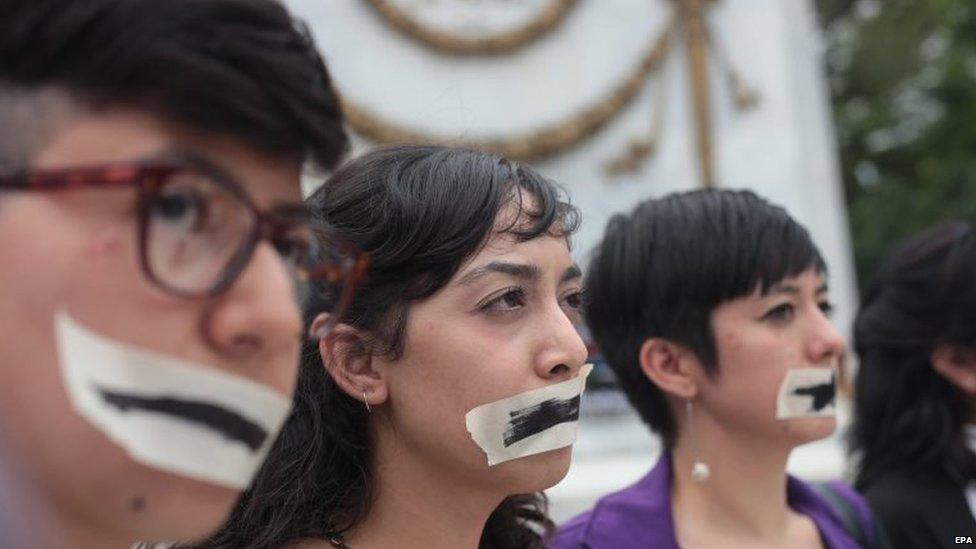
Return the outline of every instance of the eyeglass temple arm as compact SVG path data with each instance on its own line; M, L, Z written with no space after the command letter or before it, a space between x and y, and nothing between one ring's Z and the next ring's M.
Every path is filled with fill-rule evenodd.
M118 167L97 167L77 169L51 170L36 170L7 175L0 175L0 189L23 190L53 190L77 188L131 185L142 177L146 170L138 166L120 166Z
M359 285L364 277L368 263L368 255L364 253L358 253L355 258L351 269L345 267L329 265L320 266L305 270L301 275L307 280L323 280L332 283L339 282L348 277L351 284L355 286Z

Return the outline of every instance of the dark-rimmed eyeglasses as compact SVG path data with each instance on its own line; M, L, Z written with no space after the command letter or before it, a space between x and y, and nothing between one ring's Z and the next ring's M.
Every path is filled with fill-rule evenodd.
M329 304L330 318L335 321L348 304L355 288L365 273L367 258L322 221L317 219L300 203L278 206L268 211L261 211L236 182L202 160L159 160L97 166L56 169L34 169L7 176L0 175L0 190L51 191L85 188L136 186L138 190L138 238L140 263L145 276L158 287L179 297L213 297L227 291L246 268L259 242L265 238L273 245L297 279L316 281L315 287L327 293L323 302ZM318 330L317 337L324 334L327 326Z

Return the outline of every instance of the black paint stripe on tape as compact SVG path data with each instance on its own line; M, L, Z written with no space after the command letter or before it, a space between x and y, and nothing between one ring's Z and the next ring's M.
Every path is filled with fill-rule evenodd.
M811 396L813 399L811 411L817 412L834 403L836 395L836 376L832 375L829 383L820 384L794 389L793 394L801 396Z
M268 436L267 431L259 425L230 410L213 404L168 397L144 397L124 394L97 387L95 388L106 403L124 412L139 411L169 415L190 422L205 426L218 432L230 440L242 443L253 451L260 448Z
M579 417L580 394L570 399L549 399L539 404L516 411L510 412L510 420L503 434L504 447L508 447L517 442L560 424L577 421Z

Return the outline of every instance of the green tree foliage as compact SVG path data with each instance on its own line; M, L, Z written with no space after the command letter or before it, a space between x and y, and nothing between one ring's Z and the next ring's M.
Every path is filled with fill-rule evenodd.
M816 0L827 42L826 56L857 270L862 288L869 282L879 262L897 241L942 219L976 220L976 1L964 0Z

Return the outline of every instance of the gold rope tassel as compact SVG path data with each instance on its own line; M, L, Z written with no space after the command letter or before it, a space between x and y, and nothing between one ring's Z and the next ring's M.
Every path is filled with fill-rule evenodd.
M510 137L490 137L479 139L448 139L399 124L387 121L344 97L342 103L343 111L351 128L360 135L372 141L385 144L398 143L443 143L497 153L518 161L537 161L554 156L580 144L599 131L627 105L631 102L647 80L649 75L659 67L666 54L674 26L672 21L652 44L631 73L615 86L600 100L567 119L531 132Z

